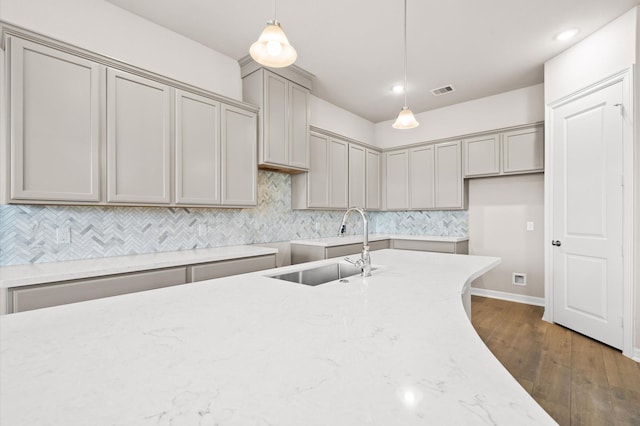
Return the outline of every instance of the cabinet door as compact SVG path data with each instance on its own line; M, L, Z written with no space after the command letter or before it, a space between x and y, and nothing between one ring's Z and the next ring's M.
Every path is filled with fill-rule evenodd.
M356 207L365 208L365 193L366 189L365 180L366 157L364 148L357 145L349 144L348 166L349 198L348 207Z
M221 140L222 148L221 152L222 158L222 203L226 205L243 206L255 206L257 202L257 123L256 114L242 109L223 104L221 112Z
M158 204L170 202L170 163L171 139L170 128L170 88L164 84L120 71L107 69L107 152L108 202L134 202Z
M435 207L435 193L434 195L435 186L434 177L435 173L434 169L435 165L434 153L434 149L433 145L416 148L410 150L410 176L409 180L410 192L410 206L414 209L427 209Z
M474 176L499 175L500 171L500 135L496 134L472 138L464 141L464 173L465 177Z
M289 114L290 118L289 135L289 165L293 167L308 169L309 167L309 106L309 91L305 88L294 83L289 82Z
M288 91L288 84L287 80L277 75L264 70L264 102L263 117L264 121L263 126L263 138L262 142L264 162L273 163L284 165L288 165L288 148L287 144L288 134L288 119L287 115Z
M544 138L543 129L541 126L503 133L503 173L513 173L535 171L540 171L544 169Z
M310 169L308 173L308 207L329 207L329 163L328 150L329 140L327 136L311 133L309 139L310 161Z
M329 173L330 195L330 201L329 206L332 208L348 208L348 143L336 139L330 138L329 147Z
M98 202L100 198L100 72L102 67L90 61L46 47L15 38L10 38L9 78L10 96L11 198L22 200L45 200Z
M396 209L407 209L409 206L409 197L408 178L409 174L408 165L408 150L399 151L389 152L385 154L386 168L386 208L391 210Z
M435 153L435 196L436 208L463 208L463 191L464 187L461 166L462 161L461 156L461 141L443 143L434 145Z
M220 102L176 89L175 120L176 166L176 203L207 205L215 205L221 203L220 190Z
M380 160L380 153L367 149L366 152L366 198L365 200L367 209L380 209L381 207L380 190L381 192L380 177L381 173L380 172L381 165Z

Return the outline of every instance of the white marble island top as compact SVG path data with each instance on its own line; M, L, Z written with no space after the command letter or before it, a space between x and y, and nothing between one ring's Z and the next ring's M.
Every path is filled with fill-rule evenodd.
M463 309L460 292L468 280L489 270L500 261L496 258L391 250L372 253L375 270L370 278L350 277L348 283L332 283L311 287L263 277L270 272L254 273L3 316L0 320L0 424L9 426L33 425L347 425L534 425L555 424L492 355L474 331ZM301 269L302 264L270 271L279 273ZM330 259L313 264L336 263Z

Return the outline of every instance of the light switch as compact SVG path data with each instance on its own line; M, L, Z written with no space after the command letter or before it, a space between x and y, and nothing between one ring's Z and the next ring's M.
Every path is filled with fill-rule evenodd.
M526 227L527 231L533 231L534 229L534 222L532 221L527 221L526 223Z

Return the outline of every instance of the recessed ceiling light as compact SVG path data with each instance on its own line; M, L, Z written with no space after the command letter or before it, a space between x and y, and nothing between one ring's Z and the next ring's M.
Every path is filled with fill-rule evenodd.
M571 29L563 31L557 34L554 38L556 40L561 41L565 41L570 39L576 35L579 31L580 30L573 28L575 29Z
M391 91L396 94L400 94L404 93L404 87L402 84L399 84L392 86Z

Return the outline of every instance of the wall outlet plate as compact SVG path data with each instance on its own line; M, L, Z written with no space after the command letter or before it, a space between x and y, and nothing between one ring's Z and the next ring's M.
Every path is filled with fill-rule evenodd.
M526 274L522 273L513 273L513 278L512 283L513 285L522 286L526 286Z
M56 243L59 245L70 244L71 242L71 228L69 227L60 227L56 229Z

